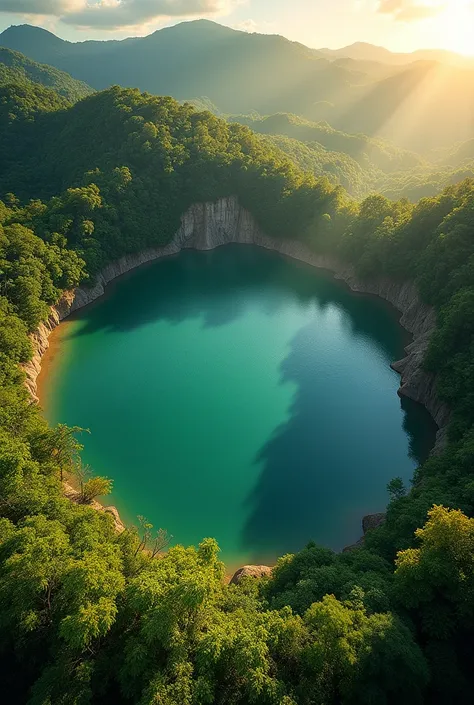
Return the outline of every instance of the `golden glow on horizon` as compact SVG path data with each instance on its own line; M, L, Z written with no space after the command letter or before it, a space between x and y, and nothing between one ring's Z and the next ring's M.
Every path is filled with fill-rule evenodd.
M474 4L473 0L448 0L444 9L431 20L435 27L440 39L439 44L455 52L467 55L474 55ZM433 6L440 3L431 2Z

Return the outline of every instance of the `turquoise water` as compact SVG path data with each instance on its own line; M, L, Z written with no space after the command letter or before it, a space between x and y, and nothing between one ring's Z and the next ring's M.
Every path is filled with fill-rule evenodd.
M397 398L399 378L388 365L401 356L409 338L397 322L397 315L386 303L373 297L355 295L328 273L253 247L230 246L208 253L188 251L138 270L110 286L107 296L81 312L59 328L59 350L49 362L41 396L48 420L89 428L91 435L83 435L85 461L98 473L114 478L113 502L127 522L143 514L157 527L166 528L177 543L192 544L209 535L218 539L224 560L230 565L274 560L275 556L302 548L311 539L338 550L360 537L362 515L383 510L387 501L386 484L397 475L407 482L434 442L435 426L423 408Z

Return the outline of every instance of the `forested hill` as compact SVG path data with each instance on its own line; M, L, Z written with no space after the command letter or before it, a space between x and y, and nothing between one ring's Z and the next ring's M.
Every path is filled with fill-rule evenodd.
M269 116L228 116L229 121L247 125L254 131L264 135L268 144L280 149L301 169L312 172L316 177L325 176L333 183L340 184L353 196L360 199L375 191L394 199L405 197L413 202L438 194L448 185L456 184L464 178L474 176L474 140L432 154L430 160L380 139L370 138L361 134L351 134L336 130L326 122L315 123L295 115L280 113Z
M314 101L329 99L347 86L357 81L357 75L334 66L315 51L279 36L263 35L251 35L225 27L210 21L198 20L163 29L147 37L121 41L72 43L63 41L43 29L27 26L12 27L0 35L0 44L25 53L35 59L58 67L100 89L116 84L124 86L135 86L156 94L171 95L179 100L197 96L207 96L223 111L233 113L245 112L255 109L265 113L285 108L286 102L292 102L294 112L300 112Z
M338 130L387 139L406 149L426 152L471 138L474 112L474 69L441 64L436 61L417 60L402 67L387 63L382 71L374 70L365 62L340 60L281 37L240 32L208 21L199 20L160 30L147 37L105 42L91 41L76 43L67 42L42 29L26 25L9 28L0 35L0 45L22 52L34 60L53 65L97 89L102 89L112 85L133 86L157 94L170 95L180 100L206 95L223 113L246 114L254 110L263 115L284 112L300 115L310 120L326 120Z
M116 87L67 107L55 92L39 86L3 86L0 103L0 555L0 678L3 700L10 705L380 705L469 705L474 688L474 238L474 180L467 180L415 205L374 195L359 204L325 180L303 173L246 127L164 98ZM89 507L90 498L110 489L110 482L99 476L85 482L77 429L49 428L27 393L20 365L32 356L29 334L45 319L63 291L88 282L103 265L120 255L169 241L189 203L236 194L270 236L297 238L315 251L329 253L352 264L360 276L415 280L424 300L438 309L439 323L424 364L437 378L439 396L454 410L447 449L416 471L411 489L396 478L388 485L391 499L385 525L369 533L362 548L338 555L312 542L298 554L282 557L270 578L228 587L215 540L207 538L197 547L174 547L162 556L162 534L155 535L147 524L116 534L111 516ZM63 473L74 473L82 482L77 504L63 496Z
M53 67L37 63L18 52L0 47L0 85L11 83L21 84L26 83L37 83L54 90L70 102L75 102L95 91L81 81L74 79L68 74Z
M230 120L249 126L253 131L270 135L283 135L306 143L317 142L330 151L345 153L363 165L367 166L371 164L385 172L391 172L404 170L423 165L425 161L417 154L396 147L389 143L359 134L349 134L334 129L326 122L312 122L291 114L280 113L264 117L248 116L231 116Z
M278 150L267 145L246 126L230 124L208 112L196 112L191 105L180 105L171 98L153 96L134 90L115 87L88 97L65 110L62 104L48 105L47 99L57 95L44 89L26 92L23 87L5 86L0 91L0 123L7 126L0 134L0 193L12 192L24 199L38 197L49 198L71 186L81 186L90 182L109 188L108 179L122 179L114 170L122 167L136 177L122 195L115 207L120 209L122 225L126 225L130 251L145 246L158 235L164 242L178 228L181 213L195 201L209 200L234 193L253 211L259 203L259 216L269 231L282 234L293 224L304 223L318 207L319 198L330 212L344 196L341 190L300 171ZM118 254L124 242L117 233L117 224L112 217L102 235L100 244L94 236L85 238L95 261ZM302 202L297 194L315 188L313 201ZM36 104L37 114L27 111ZM278 204L285 189L288 195ZM118 237L122 245L114 249ZM99 253L104 246L108 255Z

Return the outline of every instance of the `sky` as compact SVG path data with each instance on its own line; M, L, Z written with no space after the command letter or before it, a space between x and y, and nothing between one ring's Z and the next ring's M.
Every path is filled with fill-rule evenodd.
M203 18L211 19L234 28L252 32L279 34L315 48L339 48L357 41L364 41L387 47L393 51L409 52L421 48L441 48L474 55L474 0L0 0L0 31L13 24L29 23L41 26L68 40L77 41L88 39L112 39L146 35L158 29L185 20Z

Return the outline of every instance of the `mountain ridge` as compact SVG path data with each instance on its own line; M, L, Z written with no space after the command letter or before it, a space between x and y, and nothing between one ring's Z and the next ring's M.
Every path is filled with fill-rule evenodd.
M474 57L470 57L448 50L435 48L425 49L419 49L412 52L394 52L385 47L369 43L360 41L338 49L322 48L317 50L324 55L336 58L350 58L365 61L374 61L399 65L408 64L420 60L433 60L442 63L449 63L458 66L474 66Z
M472 138L474 122L474 62L463 67L435 61L432 54L402 55L411 59L409 64L385 64L375 61L330 56L278 35L251 34L205 20L197 20L158 30L149 36L107 41L66 42L45 30L27 25L13 27L0 34L0 45L24 53L35 61L52 65L99 90L115 85L138 88L156 95L169 95L180 101L205 95L223 114L258 114L292 113L314 122L327 120L336 130L383 138L407 150L429 153ZM374 47L386 56L394 56L386 49ZM372 46L359 43L356 48L366 50Z

